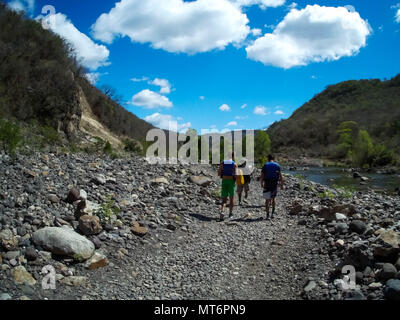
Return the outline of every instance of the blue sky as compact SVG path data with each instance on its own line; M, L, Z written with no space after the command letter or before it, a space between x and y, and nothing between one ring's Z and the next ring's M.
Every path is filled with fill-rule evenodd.
M367 1L363 0L329 1L241 0L199 0L188 3L178 0L67 1L13 0L8 3L16 9L24 8L30 17L37 18L45 5L53 5L56 15L52 29L70 41L76 49L77 54L98 86L110 85L124 98L126 109L158 126L165 126L170 119L178 121L180 129L191 127L197 129L257 129L267 127L275 121L288 117L297 109L328 85L351 79L390 78L400 73L400 0ZM49 12L43 12L45 18ZM118 2L117 9L112 10Z

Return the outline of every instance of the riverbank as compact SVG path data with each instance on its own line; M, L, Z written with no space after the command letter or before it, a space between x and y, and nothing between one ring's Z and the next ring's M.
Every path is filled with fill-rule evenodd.
M14 163L5 155L0 156L0 226L1 254L0 297L6 299L71 299L75 300L154 299L262 299L373 299L398 298L397 283L387 283L399 277L400 207L399 198L370 192L356 192L347 197L328 187L287 175L285 189L280 191L276 217L272 220L265 220L265 211L259 183L254 177L252 182L250 197L243 206L235 206L234 217L218 223L220 205L219 192L220 180L211 166L152 166L139 157L119 159L83 154L35 154L30 156L18 156ZM348 292L341 285L343 263L353 264L358 273L356 287ZM44 266L53 266L56 274L56 290L45 290L42 286ZM75 241L84 245L76 247L68 246Z

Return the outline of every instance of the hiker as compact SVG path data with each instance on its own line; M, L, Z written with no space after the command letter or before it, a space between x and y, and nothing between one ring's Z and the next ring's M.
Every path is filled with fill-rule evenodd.
M223 221L224 217L224 212L226 205L228 197L230 202L229 207L230 212L229 217L233 217L234 197L235 193L236 181L237 166L234 160L234 153L232 153L232 159L229 160L225 160L220 164L218 174L222 179L222 186L221 197L223 201L220 216L220 221Z
M278 163L274 162L274 156L269 154L268 158L268 162L264 165L262 169L261 180L261 186L263 189L263 196L266 201L266 219L268 220L270 217L269 211L272 203L272 211L271 218L273 218L275 212L276 202L275 200L278 192L278 182L280 185L281 189L283 189L284 183L280 166Z
M253 168L249 167L247 169L247 161L245 161L240 165L239 164L238 168L237 188L237 192L239 200L239 205L241 205L243 191L245 191L245 199L247 199L249 194L250 189L251 175L252 174L251 169ZM241 181L241 177L243 177L243 182Z

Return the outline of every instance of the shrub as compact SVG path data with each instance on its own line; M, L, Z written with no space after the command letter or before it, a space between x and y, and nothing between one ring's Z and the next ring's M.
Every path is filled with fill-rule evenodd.
M113 151L111 144L110 145L109 141L107 141L103 149L103 152L106 154L110 155L114 152Z
M110 221L113 216L117 216L120 212L120 208L116 206L115 206L114 202L111 197L112 196L107 196L106 201L100 206L99 210L95 211L94 214L95 215L99 218L102 224L106 223L106 222Z
M15 155L16 149L22 144L23 140L21 134L21 130L19 126L10 121L0 119L0 142L2 143L4 150L12 155Z

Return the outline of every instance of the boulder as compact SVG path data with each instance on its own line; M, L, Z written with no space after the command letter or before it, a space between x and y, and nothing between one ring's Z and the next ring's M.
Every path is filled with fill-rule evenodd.
M17 284L33 286L36 284L36 281L29 272L27 272L25 268L22 266L17 266L12 270L12 274L14 279L14 282Z
M100 223L100 219L96 216L84 215L79 218L79 229L83 234L87 236L90 235L95 235L99 234L102 230L101 224Z
M359 234L363 234L366 231L367 227L367 226L363 221L359 220L355 220L351 222L349 226L351 231L355 232Z
M400 280L396 279L391 279L389 280L388 280L385 287L384 292L385 297L390 300L400 300Z
M200 186L205 187L209 186L212 182L212 179L209 178L204 176L191 176L189 179L189 181L195 184Z
M60 227L46 227L35 232L32 237L34 243L39 246L57 255L69 256L77 260L87 260L94 254L95 247L93 243L81 235L66 227L58 228Z

